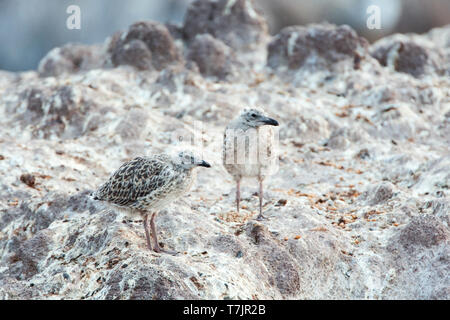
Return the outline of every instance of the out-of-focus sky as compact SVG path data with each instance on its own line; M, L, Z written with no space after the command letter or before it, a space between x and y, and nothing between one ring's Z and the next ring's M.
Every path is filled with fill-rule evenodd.
M57 46L61 46L69 42L77 42L89 44L103 42L106 37L138 20L152 20L181 24L188 5L193 0L25 0L0 0L0 69L14 71L36 69L40 60L48 51ZM394 32L425 32L434 27L450 24L450 0L255 0L256 5L263 11L269 24L270 33L274 34L284 26L327 21L338 24L348 24L371 41ZM367 7L374 4L381 8L381 30L368 30L366 23L368 16ZM67 30L66 21L70 14L65 12L69 5L78 5L81 10L81 29Z

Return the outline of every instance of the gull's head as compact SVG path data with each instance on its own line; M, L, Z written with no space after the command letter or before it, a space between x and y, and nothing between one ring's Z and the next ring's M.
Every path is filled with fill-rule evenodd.
M187 151L180 151L175 157L175 163L188 170L199 166L206 167L211 167L211 165L207 162L192 153L193 152Z
M243 109L239 116L239 120L243 125L248 127L257 128L265 125L278 126L279 124L276 120L267 116L263 110L252 108L250 109Z

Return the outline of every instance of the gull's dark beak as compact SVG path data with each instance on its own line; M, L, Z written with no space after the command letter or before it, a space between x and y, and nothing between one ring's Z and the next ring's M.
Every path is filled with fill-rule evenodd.
M212 166L207 162L203 160L197 165L200 166L206 167L208 168Z
M276 120L271 118L265 117L262 122L267 125L275 126L279 126L279 124Z

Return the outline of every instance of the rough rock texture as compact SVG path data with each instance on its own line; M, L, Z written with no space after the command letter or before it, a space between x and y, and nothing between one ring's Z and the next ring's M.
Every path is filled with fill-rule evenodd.
M152 53L137 63L153 63L150 68L138 68L122 65L80 71L72 69L53 77L42 77L36 71L14 74L0 71L0 266L0 299L356 299L450 299L450 243L450 151L450 84L448 76L433 71L418 77L383 65L364 51L374 49L347 27L319 25L286 29L273 38L268 48L263 46L232 67L245 69L247 76L216 82L228 62L221 65L201 48L211 45L213 51L222 45L210 36L191 34L193 41L173 47L165 29L152 23L137 23L123 36L115 34L104 45L116 49L125 42ZM191 141L213 168L199 172L198 181L189 194L162 211L158 217L162 246L181 252L176 256L147 251L141 220L110 209L90 199L89 194L123 162L137 156L185 146ZM222 133L227 123L244 106L260 106L279 121L279 167L276 173L266 179L264 211L269 221L254 222L258 207L257 182L243 180L240 215L235 212L234 185L221 164ZM438 34L447 34L447 27L420 36L443 48L448 45ZM147 51L125 50L121 59L132 63L135 56ZM188 50L179 56L190 56L185 65L177 62L175 50ZM162 41L146 37L154 31L163 36ZM296 58L290 62L287 48L295 48ZM353 66L362 48L360 68ZM286 73L281 69L291 63L295 66ZM329 53L322 48L325 42L331 44ZM333 68L334 63L343 63L344 68ZM443 55L444 65L448 65L448 56ZM240 7L248 2L235 1ZM200 49L192 47L198 40Z
M346 25L336 27L336 26L328 24L322 24L320 25L312 25L307 27L299 26L293 26L284 28L270 43L268 47L268 65L273 68L285 67L291 69L307 68L309 64L315 68L322 67L328 69L332 69L340 62L349 59L354 69L359 69L361 61L367 53L368 43L366 39L359 37L355 31Z
M205 76L213 76L219 79L223 79L232 74L237 63L231 48L226 45L221 41L214 38L208 34L196 35L191 45L187 56L189 60L195 62L201 74Z
M169 31L165 25L155 22L145 21L141 21L130 26L126 32L122 33L116 33L108 43L108 47L109 59L114 66L125 64L134 66L140 70L149 69L152 65L155 69L160 70L172 63L180 62L180 54Z
M372 49L372 56L378 60L381 65L389 67L396 71L410 74L415 77L419 77L425 74L434 73L443 74L444 55L442 51L436 44L417 37L420 41L409 38L403 35L395 35L380 40L375 43Z
M111 60L115 66L122 65L130 65L135 67L140 70L151 69L152 67L152 55L146 44L142 41L138 39L133 39L127 43L119 45L112 50Z
M92 45L92 46L80 44L68 44L60 48L55 48L48 53L40 62L38 68L38 72L42 77L55 76L59 76L65 73L72 73L101 67L103 63L103 51L101 45Z
M216 38L221 40L234 49L243 50L253 49L259 45L264 43L268 34L267 23L260 13L255 7L254 0L220 0L216 1L202 0L196 0L189 7L184 20L183 32L186 39L194 39L196 35L208 33Z
M406 299L413 297L416 299L442 299L450 294L448 283L445 279L447 278L450 270L450 257L449 253L450 235L448 225L443 224L441 220L432 215L414 216L401 232L393 237L388 245L388 249L392 255L387 260L392 263L392 267L389 271L388 277L393 287L384 289L387 294L392 294L401 299ZM413 279L416 283L415 287L411 288L410 292L402 291L400 288Z
M62 84L50 87L41 86L29 87L20 92L6 107L7 111L12 115L14 114L14 119L21 124L23 129L28 128L30 133L36 136L47 138L53 135L71 137L76 137L82 134L86 130L85 123L85 119L92 105L85 94L84 88L77 88L73 86Z

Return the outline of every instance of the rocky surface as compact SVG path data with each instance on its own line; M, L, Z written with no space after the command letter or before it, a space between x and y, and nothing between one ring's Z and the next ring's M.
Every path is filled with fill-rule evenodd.
M262 17L252 10L252 1L196 1L186 16L184 28L167 27L153 22L139 22L96 47L69 45L44 57L38 71L0 74L0 298L9 299L450 299L450 240L450 135L449 26L422 35L409 35L405 43L400 34L370 45L348 27L325 24L286 28L272 38L267 37ZM194 146L213 167L199 172L198 181L189 194L161 212L158 218L162 245L180 253L174 256L146 251L142 221L92 201L88 195L123 162L136 156L184 146L193 138ZM279 121L279 170L267 179L264 208L268 221L255 222L258 205L256 181L244 181L241 214L234 209L234 184L221 165L222 133L227 122L244 106L260 106ZM220 49L238 47L244 42L259 43L253 52ZM407 48L414 48L425 55L411 56Z
M311 25L307 27L299 26L286 27L271 41L268 47L268 65L273 68L280 68L284 67L290 70L295 70L300 68L307 69L309 64L314 68L334 69L341 61L350 60L353 62L355 70L359 68L360 61L367 53L368 43L366 39L359 37L355 31L346 25L336 27L330 24L323 24L319 25Z
M396 71L410 74L415 77L420 77L425 74L435 73L440 74L444 74L449 71L445 69L446 59L444 56L444 49L438 45L422 36L409 37L402 35L395 35L378 41L373 45L372 52L372 56L378 60L381 65L386 66ZM446 35L442 33L442 38Z
M266 21L256 7L253 0L222 0L214 1L196 0L188 9L185 16L183 28L183 36L188 40L192 40L199 34L207 33L224 42L228 45L237 50L254 50L268 38L268 29Z
M38 72L42 77L51 76L59 76L65 73L70 73L102 67L103 61L103 46L99 45L92 45L74 44L70 43L60 48L56 48L50 51L40 62L38 68Z
M152 65L155 69L160 70L172 63L180 61L180 55L169 31L165 25L155 22L142 21L132 24L126 32L115 34L109 43L108 52L113 66L117 66L123 64L132 65L140 69L149 69Z
M222 81L232 74L236 72L239 65L231 48L226 45L221 41L208 34L200 34L202 35L197 35L190 46L187 57L189 61L194 62L198 68L200 73L205 76L216 77Z

